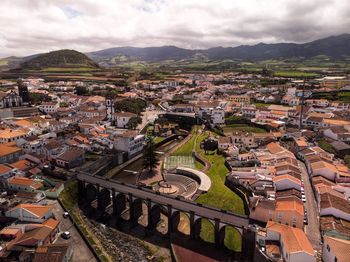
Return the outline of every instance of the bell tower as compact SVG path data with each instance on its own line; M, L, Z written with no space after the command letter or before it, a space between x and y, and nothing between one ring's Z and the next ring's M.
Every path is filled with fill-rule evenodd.
M114 100L111 96L107 96L105 101L106 111L107 118L109 121L113 121L113 113L115 112L114 105Z
M24 104L28 104L30 101L29 97L29 93L27 85L25 84L21 78L18 78L17 82L18 88L18 93L20 97L21 97Z

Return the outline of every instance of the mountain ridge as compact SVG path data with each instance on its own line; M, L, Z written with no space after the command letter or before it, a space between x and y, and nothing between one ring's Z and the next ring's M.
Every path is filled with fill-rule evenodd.
M86 54L91 58L98 62L106 61L106 59L121 56L125 56L128 60L133 61L142 60L148 62L154 62L168 60L178 60L187 59L199 54L211 60L233 59L259 61L273 59L282 59L294 57L298 57L309 58L320 55L324 55L336 59L342 59L350 55L350 34L340 34L342 35L328 37L301 44L293 43L275 43L269 44L263 43L259 43L255 45L241 45L234 47L214 47L206 49L187 49L174 46L144 47L115 47L92 52Z
M225 47L219 46L206 49L190 49L182 48L172 45L153 47L134 47L130 46L118 47L113 47L96 51L90 52L84 54L74 50L69 50L85 56L94 61L88 61L86 57L79 60L87 61L88 67L95 67L99 65L106 66L112 66L129 62L137 61L152 62L192 60L200 59L205 60L223 60L227 59L243 61L261 61L275 59L287 59L291 58L306 59L322 55L337 60L345 60L349 61L350 55L350 34L347 33L335 36L331 36L305 43L271 43L273 44L260 43L253 45L241 45L234 47ZM50 54L54 52L63 52L69 49L64 49L43 54L36 54L24 57L8 57L9 64L6 66L6 58L0 59L5 61L5 66L12 68L17 68L20 64L27 66L27 62L37 58L39 56Z

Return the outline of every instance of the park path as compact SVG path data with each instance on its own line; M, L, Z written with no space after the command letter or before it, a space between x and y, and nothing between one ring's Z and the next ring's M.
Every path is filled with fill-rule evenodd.
M159 163L155 169L155 175L154 175L151 177L140 177L139 180L141 182L144 184L149 185L161 180L163 180L162 175L162 168L165 158L171 155L172 154L179 148L189 141L192 137L192 133L191 133L184 139L178 144L172 148L162 156Z

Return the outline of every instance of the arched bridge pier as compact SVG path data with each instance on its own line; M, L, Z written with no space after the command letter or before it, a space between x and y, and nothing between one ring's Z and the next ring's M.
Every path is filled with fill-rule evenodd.
M209 207L180 198L163 194L144 188L96 176L81 173L77 175L79 192L79 201L90 206L93 201L97 201L97 210L104 212L108 206L112 206L113 210L112 215L119 221L123 212L129 207L129 221L134 224L137 224L139 219L143 214L143 204L147 205L147 231L153 231L161 220L161 213L167 217L168 223L167 234L170 235L177 232L180 221L180 212L188 216L190 225L190 238L195 240L200 238L202 219L207 219L213 224L215 235L215 245L218 249L224 246L225 232L226 227L232 227L238 230L242 237L242 253L249 251L253 254L254 246L245 244L249 242L245 240L246 236L252 234L249 224L249 217L244 215L240 215L227 211Z

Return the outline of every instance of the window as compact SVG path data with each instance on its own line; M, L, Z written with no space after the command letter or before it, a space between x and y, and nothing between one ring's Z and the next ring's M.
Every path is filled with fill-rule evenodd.
M330 252L330 248L328 244L327 243L327 247L326 247L328 251L329 252Z

